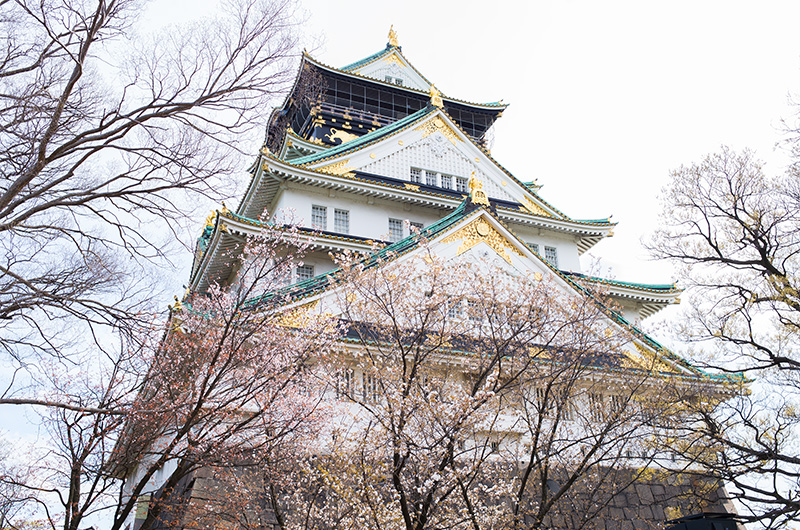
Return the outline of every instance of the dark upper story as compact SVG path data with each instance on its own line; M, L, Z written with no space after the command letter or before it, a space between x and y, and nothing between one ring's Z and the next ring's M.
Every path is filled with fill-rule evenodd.
M271 150L277 150L287 127L302 138L326 146L338 145L401 119L422 109L432 100L430 93L415 87L397 84L397 79L389 78L382 80L355 73L352 68L337 69L318 62L304 54L294 86L282 107L272 112L268 128L267 145ZM502 103L474 104L442 95L442 99L445 110L457 123L462 130L480 145L485 143L486 133L507 106ZM389 53L399 53L400 48L387 45L386 49L370 57L380 57ZM371 60L367 58L354 65Z

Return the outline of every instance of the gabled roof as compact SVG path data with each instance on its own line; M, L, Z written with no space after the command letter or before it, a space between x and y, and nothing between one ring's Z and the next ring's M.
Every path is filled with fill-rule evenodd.
M616 324L626 329L639 344L637 348L643 347L657 355L663 366L671 366L672 373L690 377L717 377L703 372L665 348L609 307L594 293L575 281L571 276L558 270L529 250L521 240L497 218L490 208L472 203L471 199L467 199L448 216L420 231L367 255L360 260L360 265L366 269L383 265L401 258L419 248L423 240L435 245L461 241L458 253L469 251L477 243L461 233L477 224L485 223L492 232L484 240L491 248L510 263L511 256L534 264L541 271L550 271L561 286L578 296L590 298ZM249 304L253 309L264 303L279 300L290 308L299 307L321 297L337 287L341 271L337 269L250 300Z
M292 160L292 164L303 166L330 159L352 152L356 151L368 146L409 127L424 119L427 116L433 113L435 109L431 107L426 107L400 120L359 137L330 148L321 152Z
M385 49L353 63L342 68L341 71L356 73L370 77L367 67L380 60L393 62L400 65L401 69L408 69L412 76L418 76L427 86L419 88L429 89L433 85L420 71L416 69L406 57L402 54L401 47L388 44Z
M484 158L484 167L494 167L515 184L519 197L515 202L531 214L544 216L571 223L611 227L615 225L609 219L579 220L571 218L540 197L533 188L519 180L488 153L472 140L444 110L431 105L398 121L357 138L321 152L292 160L291 164L314 170L325 170L325 168L344 164L335 172L339 175L349 174L358 169L357 165L351 168L343 158L363 151L368 147L373 147L428 120L442 119L444 125L441 130L447 129L458 135L460 141L472 146L473 154L480 155L475 159ZM323 162L331 162L330 166L322 166ZM513 190L515 186L510 186L505 191Z
M421 90L413 87L396 85L385 81L357 73L351 69L351 70L340 69L326 64L314 58L304 51L301 66L301 71L305 63L313 65L321 69L351 77L367 80L372 83L378 83L393 87L395 89L408 91L420 94L427 94L427 90ZM491 109L495 111L502 111L510 105L501 101L480 103L476 102L471 102L442 94L442 98L446 101L477 108ZM418 74L423 78L422 74Z

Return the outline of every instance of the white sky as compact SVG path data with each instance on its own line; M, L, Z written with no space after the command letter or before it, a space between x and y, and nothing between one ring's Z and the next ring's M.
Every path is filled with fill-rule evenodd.
M700 159L723 144L752 148L768 162L767 171L782 171L786 157L773 149L780 137L780 119L792 115L787 96L792 91L800 92L800 39L796 28L800 17L800 2L682 1L661 2L568 0L517 2L462 1L458 2L405 1L380 7L373 1L338 2L306 0L308 35L325 38L311 54L329 65L342 66L384 48L389 25L393 23L405 56L446 94L473 102L504 100L511 105L497 124L492 155L522 181L536 179L544 186L540 195L573 218L613 217L619 223L614 236L592 249L618 279L658 283L672 281L671 267L648 261L639 241L654 225L659 210L658 193L667 182L670 170Z
M670 265L649 261L639 241L654 228L660 208L657 196L674 168L696 161L725 144L738 148L751 147L767 164L767 171L781 172L786 163L785 153L774 148L781 137L780 120L794 114L787 100L792 91L800 93L800 1L674 0L668 2L565 0L514 2L404 0L400 2L305 0L301 4L308 18L302 29L305 47L320 61L338 68L383 49L392 23L408 60L447 95L478 103L502 99L511 105L495 127L494 157L522 181L537 179L544 199L574 218L599 218L611 215L619 223L614 236L597 245L589 254L600 257L608 275L623 280L664 283L674 280ZM212 14L216 0L159 0L150 5L154 22L183 21L189 16Z

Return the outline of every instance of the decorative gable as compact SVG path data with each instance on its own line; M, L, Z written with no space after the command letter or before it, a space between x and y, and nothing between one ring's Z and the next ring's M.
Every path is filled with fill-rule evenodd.
M430 87L430 83L414 69L402 55L396 47L391 52L386 55L353 70L353 73L373 78L378 80L397 85L411 88L423 91L428 91Z
M466 195L466 189L458 189L455 179L469 179L474 173L484 184L484 188L489 197L510 201L515 200L495 182L473 158L468 158L458 147L456 141L441 131L434 132L409 145L405 145L401 148L386 156L369 163L362 168L365 172L411 181L412 170L419 171L419 183L428 184L427 179L433 178L436 186L462 191Z

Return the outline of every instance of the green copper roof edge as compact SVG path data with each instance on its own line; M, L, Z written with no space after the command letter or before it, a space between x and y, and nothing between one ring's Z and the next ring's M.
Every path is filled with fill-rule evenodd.
M418 234L412 234L396 242L390 244L363 258L359 262L365 264L365 268L371 268L381 262L383 258L389 258L393 260L405 254L417 246L422 237L432 237L444 231L463 218L467 202L466 200L448 216L422 229ZM292 301L298 301L318 293L331 283L336 274L340 272L342 268L337 268L333 270L298 283L251 299L245 302L245 305L253 307L264 301L280 296L287 296ZM293 296L291 291L301 291L303 295ZM305 292L309 287L314 288L309 292Z
M618 312L612 309L605 303L597 297L595 293L581 285L576 281L565 274L540 257L539 261L549 268L562 279L574 288L590 297L605 314L624 327L628 327L634 336L656 350L657 353L664 355L677 364L687 369L710 379L716 379L728 381L738 380L738 377L731 377L726 374L711 374L693 365L688 361L673 352L658 342L625 318Z
M389 54L395 48L391 46L388 46L383 49L367 57L360 60L354 62L338 69L344 71L349 72L372 63L376 61L382 57Z
M674 284L649 284L616 280L595 276L590 276L577 273L571 273L575 276L588 281L593 282L617 286L656 291L660 291L683 292Z
M285 162L292 165L301 166L317 162L322 162L348 153L354 150L365 147L374 142L410 127L433 111L427 107L423 108L393 123L375 130L357 138L333 147L324 151Z

